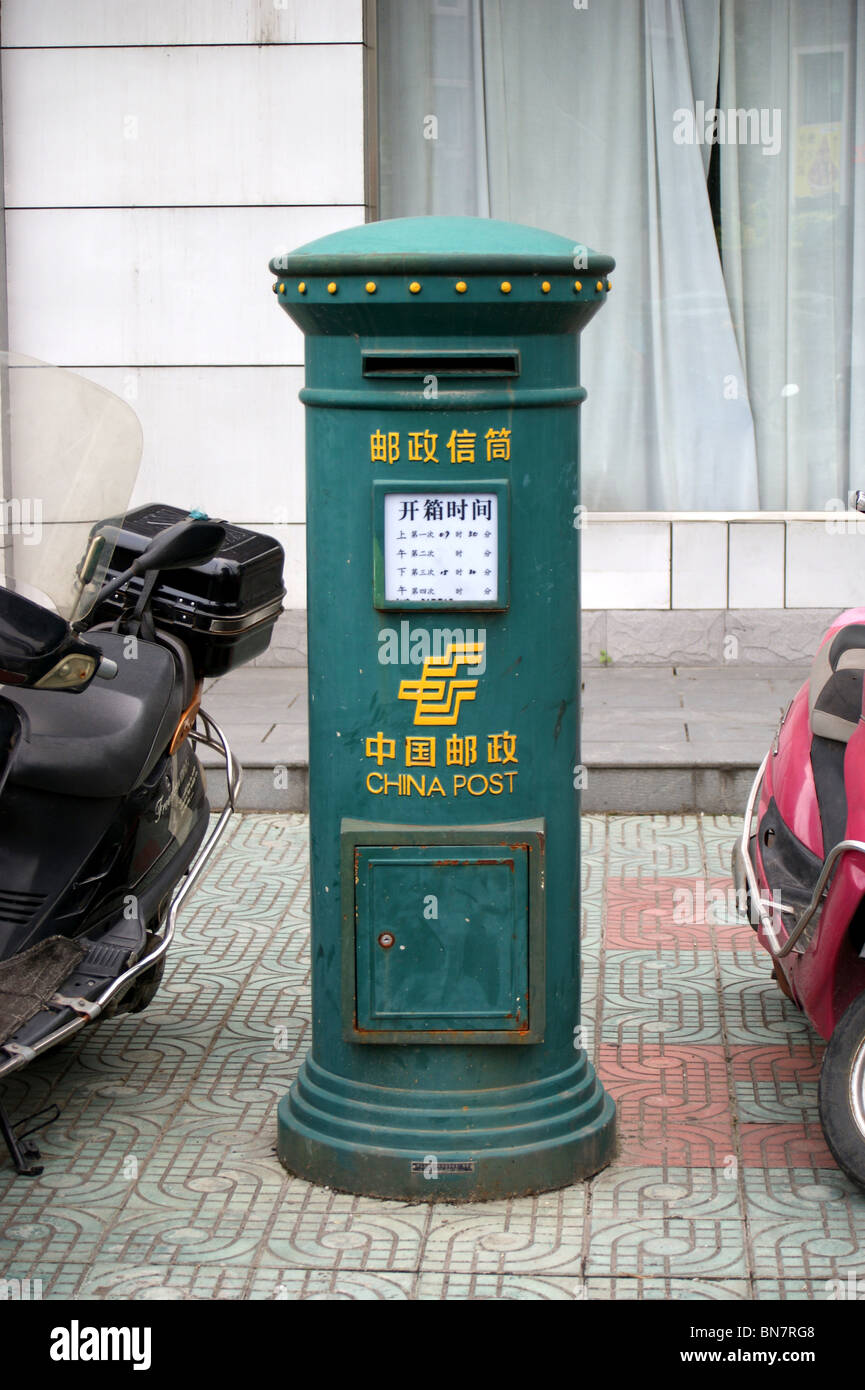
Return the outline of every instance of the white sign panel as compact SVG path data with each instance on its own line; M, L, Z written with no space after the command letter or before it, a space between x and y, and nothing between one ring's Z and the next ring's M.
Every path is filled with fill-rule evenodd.
M498 495L487 492L432 492L386 493L384 500L385 601L398 603L449 602L495 603L498 592Z

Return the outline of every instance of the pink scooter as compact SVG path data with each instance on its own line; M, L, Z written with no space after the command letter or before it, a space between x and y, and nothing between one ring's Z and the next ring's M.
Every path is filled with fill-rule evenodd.
M773 959L775 980L828 1042L819 1083L819 1113L827 1142L840 1167L859 1185L865 1188L865 720L863 716L863 678L865 674L865 607L843 612L829 629L815 657L810 675L785 712L772 746L758 772L746 806L742 836L734 848L732 869L738 902Z

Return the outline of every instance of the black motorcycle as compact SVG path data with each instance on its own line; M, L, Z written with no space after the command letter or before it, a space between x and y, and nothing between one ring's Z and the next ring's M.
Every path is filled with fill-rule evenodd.
M203 682L255 657L267 647L284 596L282 547L261 534L162 505L126 510L140 459L141 432L136 416L122 400L81 377L26 358L0 354L0 447L4 494L0 532L0 1080L101 1017L145 1009L159 986L181 905L202 873L237 804L242 773L221 730L200 707ZM13 1124L0 1099L0 1130L19 1173L35 1177L43 1170L31 1135L58 1117L56 1105ZM201 743L222 753L227 792L224 808L213 825L197 748Z

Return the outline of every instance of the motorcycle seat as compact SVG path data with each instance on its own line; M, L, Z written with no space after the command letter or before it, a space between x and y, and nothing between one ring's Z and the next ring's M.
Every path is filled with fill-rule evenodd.
M162 645L137 639L134 658L128 657L130 639L110 631L87 632L84 637L118 665L117 675L111 681L96 677L82 693L5 687L4 694L24 715L24 735L16 748L8 784L56 794L106 798L126 796L146 779L167 747L183 711L183 693L173 653Z
M863 685L865 678L865 624L851 623L841 629L817 651L812 667L809 686L809 717L812 734L847 744L862 717Z

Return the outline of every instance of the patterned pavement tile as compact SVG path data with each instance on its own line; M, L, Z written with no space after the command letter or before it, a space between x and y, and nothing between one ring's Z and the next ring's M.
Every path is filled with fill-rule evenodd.
M621 1301L652 1300L725 1301L746 1300L750 1298L750 1285L746 1279L732 1278L713 1280L706 1278L666 1278L654 1276L620 1277L611 1278L591 1277L584 1282L590 1299L616 1300Z
M817 1175L808 1167L750 1169L744 1175L743 1182L746 1205L750 1219L761 1221L765 1218L784 1217L813 1219L818 1225L829 1210L834 1218L840 1210L849 1212L854 1223L865 1223L865 1194L860 1193L838 1169L833 1174L823 1173Z
M779 1045L757 1046L734 1046L730 1048L731 1071L736 1084L747 1081L756 1086L767 1081L782 1083L797 1081L803 1083L818 1080L825 1044L811 1031L806 1042L791 1038Z
M817 1078L802 1083L792 1081L780 1083L771 1080L755 1084L749 1081L736 1083L737 1110L742 1123L763 1124L773 1122L781 1124L789 1123L797 1118L814 1119L817 1115Z
M695 963L694 959L670 959L670 953L657 951L608 951L604 961L604 1002L602 1036L604 1042L620 1045L628 1043L656 1044L663 1034L664 1042L689 1043L719 1043L721 1039L721 1022L714 964L710 954Z
M62 1118L40 1136L47 1166L41 1178L25 1184L0 1160L0 1271L3 1277L41 1279L47 1298L118 1299L493 1299L518 1300L817 1298L836 1296L831 1280L852 1275L865 1291L865 1198L838 1172L825 1144L816 1114L816 1085L823 1045L768 977L768 961L747 925L734 922L726 900L728 853L738 827L733 817L584 817L583 1019L600 1074L618 1104L619 1154L612 1166L590 1182L556 1193L471 1207L380 1202L315 1188L285 1174L275 1158L275 1109L309 1043L308 833L304 818L257 814L236 819L212 871L181 920L160 995L145 1015L110 1020L10 1079L4 1094L16 1117L57 1100Z
M584 870L587 865L596 865L599 860L603 863L606 843L607 829L607 817L600 814L582 814L581 819L581 851Z
M420 1300L451 1301L573 1301L591 1297L584 1283L577 1278L559 1276L448 1272L444 1273L423 1273L418 1278L415 1297Z
M637 1221L632 1217L597 1217L592 1213L590 1241L585 1276L645 1276L717 1278L725 1280L747 1278L748 1273L743 1224L738 1214L717 1218L707 1217L691 1220L669 1215L656 1215Z
M684 1164L699 1168L723 1168L735 1148L726 1063L723 1047L707 1045L681 1046L665 1043L663 1049L626 1044L618 1048L603 1043L597 1060L601 1078L617 1103L620 1162L630 1165Z
M169 1264L149 1265L145 1263L119 1267L116 1262L100 1262L85 1274L74 1291L77 1299L97 1301L134 1300L149 1301L234 1300L243 1297L247 1278L244 1271L176 1262Z
M714 934L726 911L726 896L730 885L728 880L707 880L702 877L623 877L610 879L607 886L605 943L608 949L628 949L643 950L653 948L701 953L711 952ZM743 946L754 934L746 924L741 928Z
M383 1272L348 1270L302 1270L286 1268L282 1269L260 1269L255 1271L248 1290L243 1296L252 1300L295 1301L299 1300L318 1301L375 1300L402 1301L413 1299L418 1276L411 1272Z
M773 980L755 978L752 970L736 966L731 953L720 952L721 998L730 1045L755 1045L761 1043L808 1045L813 1033L809 1023L792 1002L785 997Z
M630 816L609 816L607 829L610 876L626 875L640 877L700 875L705 872L702 851L696 831L695 817L680 815L634 815Z
M475 1272L566 1275L580 1276L582 1265L582 1248L588 1187L579 1186L515 1201L484 1203L474 1208L438 1205L433 1208L423 1256L423 1273L445 1270L461 1273Z
M698 818L698 829L703 843L707 869L709 874L730 877L732 848L742 833L742 817L701 814Z
M431 1210L425 1205L409 1206L403 1203L353 1197L323 1189L295 1180L283 1194L264 1243L259 1250L258 1264L312 1268L415 1271L419 1267Z
M851 1269L865 1275L865 1198L837 1171L830 1175L803 1168L745 1170L744 1185L756 1277L819 1281L846 1276Z
M791 1279L774 1279L761 1277L754 1280L752 1298L759 1300L782 1301L822 1301L828 1299L832 1291L826 1287L829 1281L823 1280L814 1281ZM802 1343L802 1347L807 1347L807 1340Z
M747 1167L763 1169L769 1167L812 1167L837 1171L837 1165L827 1145L819 1122L815 1120L802 1124L740 1125L741 1160Z
M737 1182L727 1178L722 1170L667 1166L661 1174L653 1167L629 1167L623 1171L617 1166L600 1173L591 1184L591 1225L593 1230L596 1221L629 1218L637 1222L656 1220L663 1223L669 1216L694 1222L705 1217L729 1218L740 1215L740 1198Z

